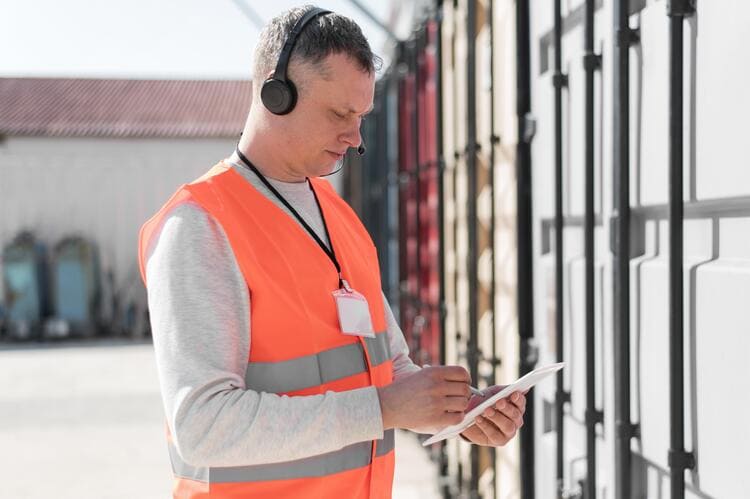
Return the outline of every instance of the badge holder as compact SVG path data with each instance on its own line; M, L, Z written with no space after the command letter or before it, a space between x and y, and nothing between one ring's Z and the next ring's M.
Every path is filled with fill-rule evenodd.
M347 281L342 279L342 287L332 293L336 303L340 327L344 334L356 336L375 338L368 303L364 296L350 287Z

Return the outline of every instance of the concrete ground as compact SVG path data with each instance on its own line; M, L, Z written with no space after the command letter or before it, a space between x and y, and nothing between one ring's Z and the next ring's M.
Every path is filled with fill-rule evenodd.
M19 499L136 499L162 499L170 496L170 470L164 438L164 421L151 344L114 341L107 341L43 344L0 344L0 497ZM437 471L413 433L403 432L396 435L397 461L393 499L437 499Z

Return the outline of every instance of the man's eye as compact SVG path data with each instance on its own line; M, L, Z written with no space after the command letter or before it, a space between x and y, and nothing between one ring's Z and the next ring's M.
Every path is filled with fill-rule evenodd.
M334 114L337 118L341 119L345 119L346 117L346 115L341 114L335 111L334 110Z

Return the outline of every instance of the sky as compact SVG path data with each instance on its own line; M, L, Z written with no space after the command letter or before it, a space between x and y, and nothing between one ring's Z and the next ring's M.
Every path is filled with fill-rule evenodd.
M250 77L253 49L260 29L236 3L241 2L250 6L264 22L286 9L309 2L278 0L0 0L0 76L187 79L245 79ZM316 4L352 18L360 24L374 51L382 56L388 42L387 35L347 0L319 0ZM389 14L390 0L361 0L374 15L385 22Z

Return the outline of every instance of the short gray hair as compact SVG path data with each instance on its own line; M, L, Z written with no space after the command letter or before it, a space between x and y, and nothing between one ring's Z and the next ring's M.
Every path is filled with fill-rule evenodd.
M367 40L358 25L352 19L333 13L318 16L307 24L298 37L290 58L289 65L302 62L314 67L323 77L327 77L326 69L323 62L326 57L333 54L344 54L351 58L364 72L371 74L379 70L382 64L382 59L373 53ZM307 12L316 7L309 5L288 10L270 20L260 33L254 56L253 79L259 83L256 88L260 87L270 73L274 72L283 45L296 22ZM299 91L300 82L296 82Z

